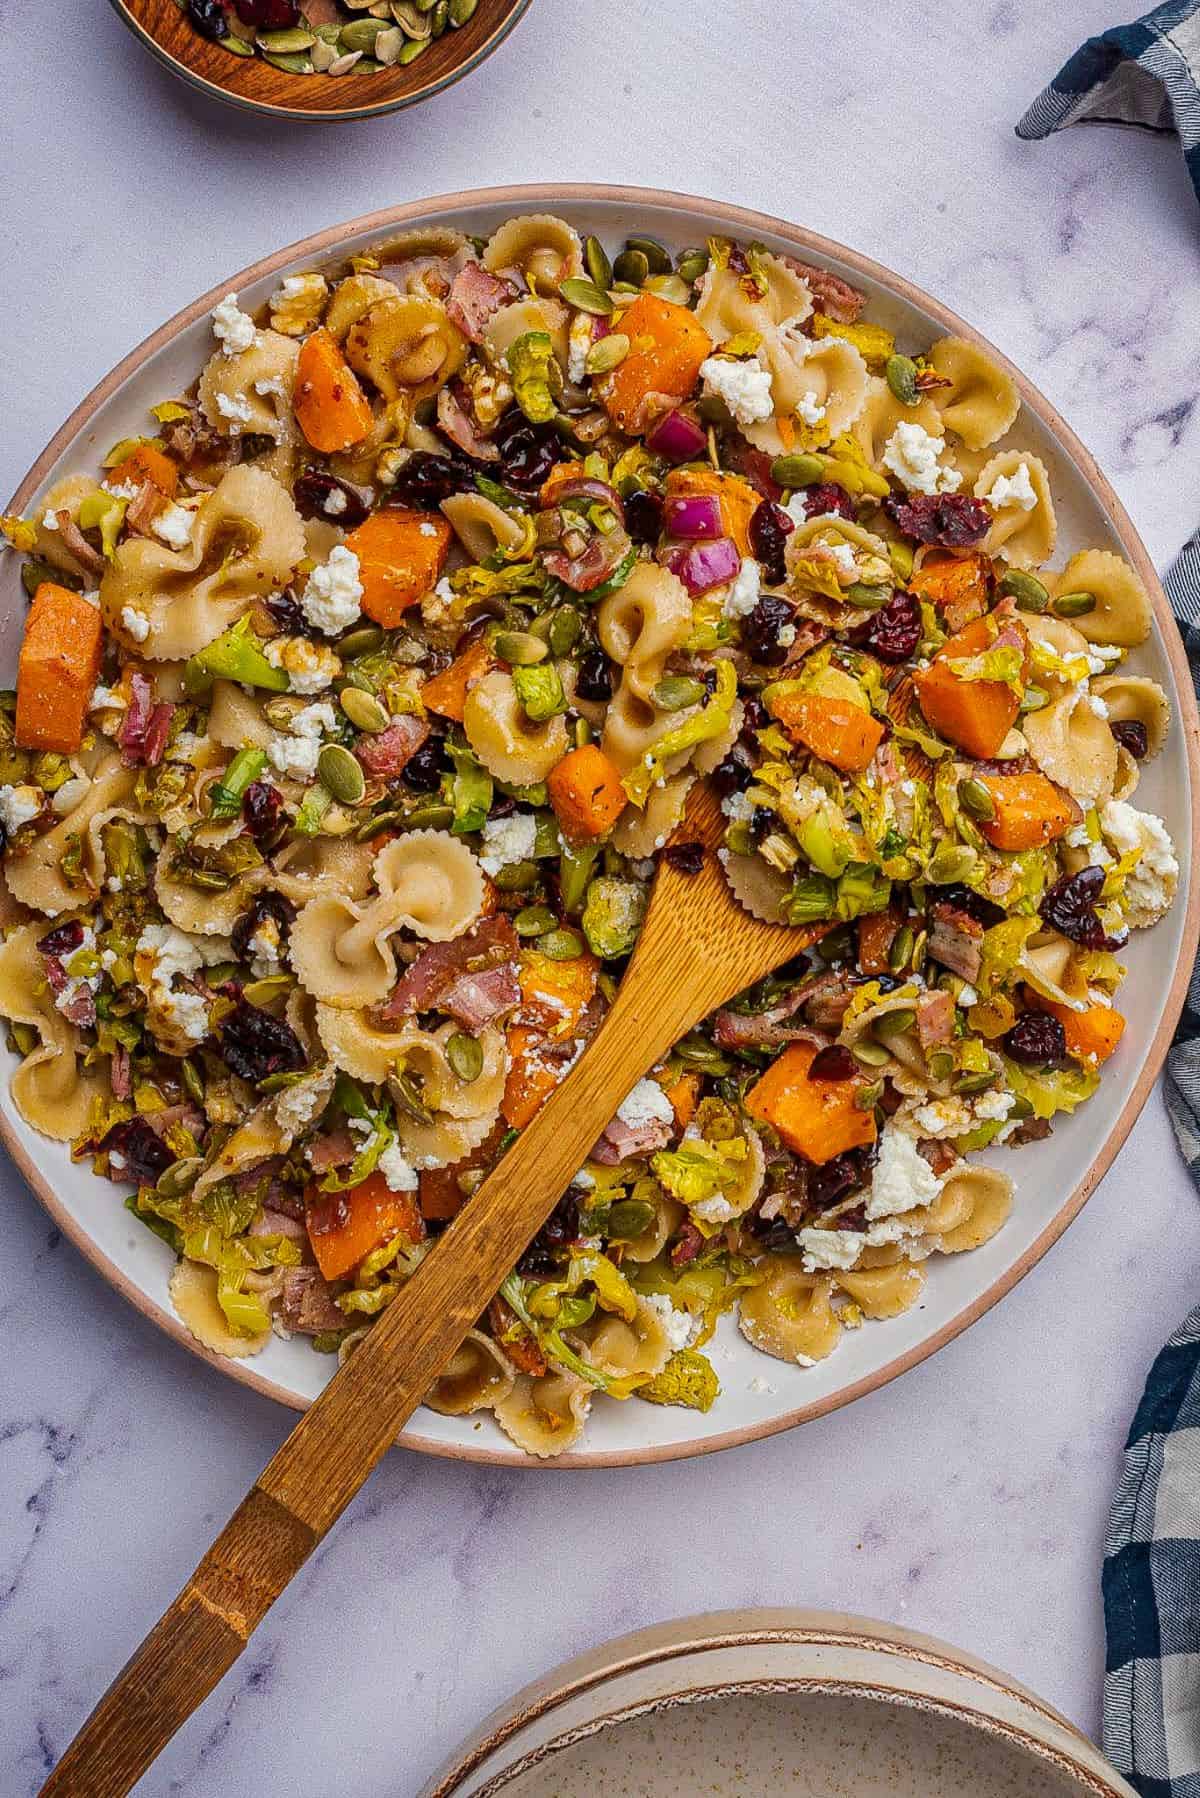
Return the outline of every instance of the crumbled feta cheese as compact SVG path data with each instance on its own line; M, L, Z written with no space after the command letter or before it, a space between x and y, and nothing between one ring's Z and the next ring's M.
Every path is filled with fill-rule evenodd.
M844 542L835 542L826 546L839 571L839 575L853 580L856 570L856 560L853 546Z
M1103 720L1107 720L1109 716L1109 709L1106 703L1100 696L1093 694L1088 694L1086 702L1089 708L1097 717Z
M393 1139L380 1155L376 1166L391 1191L398 1192L416 1191L419 1184L418 1174L405 1156L399 1144Z
M426 521L422 521L418 528L420 534L425 537L430 538L436 538L439 534L437 527L432 522Z
M536 819L529 813L513 813L506 817L486 819L481 831L482 847L480 864L486 873L493 876L503 867L532 859L536 842Z
M332 1092L336 1076L336 1067L330 1062L320 1073L284 1089L277 1098L275 1106L276 1123L285 1135L289 1144L324 1108Z
M905 1121L911 1125L919 1136L938 1139L959 1137L968 1134L974 1123L971 1111L962 1098L956 1096L932 1100L918 1106L906 1115Z
M754 558L746 557L742 561L739 571L734 581L726 588L723 609L724 616L733 619L747 616L753 612L759 601L761 586L761 566Z
M596 1181L593 1175L586 1169L580 1169L574 1174L570 1184L580 1191L587 1192L595 1189Z
M770 372L756 361L740 361L710 357L701 365L700 374L707 393L724 401L735 422L744 427L771 418L773 411Z
M803 1252L803 1268L808 1272L827 1270L848 1270L854 1267L867 1243L866 1233L851 1230L841 1231L810 1227L797 1231L797 1239Z
M334 635L354 622L360 615L360 602L363 594L358 557L343 545L337 545L332 550L326 563L313 569L300 598L301 609L309 623L328 635Z
M827 407L819 401L815 391L809 390L802 394L796 408L797 413L808 426L815 426L823 421L827 414Z
M171 984L176 977L190 979L206 966L228 959L230 950L227 938L191 936L171 924L144 926L136 945L136 953L152 957L150 994L153 1005L160 1018L189 1040L200 1041L209 1033L209 1001L203 994L187 989L176 991Z
M237 292L229 292L211 314L214 334L220 343L225 355L232 356L242 353L253 345L257 334L252 318L239 308Z
M783 509L797 527L801 526L808 522L808 516L806 500L806 491L802 489L793 493L787 502Z
M656 1081L643 1076L617 1108L616 1116L631 1129L654 1122L673 1123L674 1118L673 1108L662 1087Z
M1127 875L1120 896L1120 906L1127 923L1133 928L1143 928L1159 921L1173 901L1179 878L1179 866L1171 839L1162 820L1154 814L1139 811L1123 800L1107 801L1100 814L1101 830L1121 859L1136 855L1137 859Z
M252 417L251 407L244 395L229 395L219 391L216 396L216 405L219 415L234 426L233 434L237 435L241 426L250 422Z
M572 321L568 335L568 359L567 374L569 382L577 386L581 386L587 377L586 360L593 343L594 329L592 315L579 311Z
M38 816L42 809L43 800L41 790L31 785L2 785L0 789L0 821L6 833L11 836L24 824Z
M171 503L153 520L152 527L156 535L171 548L181 551L190 542L196 514L181 505Z
M146 640L150 631L150 621L147 616L130 605L126 605L120 615L120 623L131 638L139 644Z
M264 654L270 663L288 674L290 691L307 695L326 690L343 671L341 661L331 649L302 637L270 639L266 644Z
M337 517L342 515L347 509L349 501L346 493L339 487L331 490L325 497L321 504L321 510L327 517Z
M985 497L995 511L1005 508L1029 512L1036 506L1038 496L1032 484L1028 463L1021 461L1012 476L1001 474L997 476Z
M869 1221L890 1218L916 1208L931 1205L940 1193L943 1183L919 1152L913 1138L890 1125L883 1130L865 1209Z
M139 497L141 490L141 486L133 482L124 482L112 483L105 481L101 483L103 490L119 500L130 502Z
M255 380L254 385L254 391L259 395L264 397L273 396L286 399L286 393L281 377L276 376Z
M269 977L277 971L281 962L281 940L279 926L273 918L265 917L248 940L247 949L252 959L251 964L255 977L261 979Z
M793 624L787 624L779 629L777 636L777 642L785 648L789 648L795 643L797 635L797 627Z
M696 1332L692 1318L686 1310L677 1309L666 1294L650 1294L645 1296L643 1302L657 1314L664 1327L672 1351L679 1352L689 1346Z
M59 530L58 517L56 511L48 509L44 514L41 521L43 529L54 532Z
M963 1008L969 1008L979 1003L979 995L976 989L969 983L964 983L957 996L957 1004Z
M321 745L322 732L336 729L336 719L332 706L327 702L319 702L296 713L289 723L289 734L273 733L267 747L267 754L273 766L282 774L289 774L298 779L310 779L315 772Z
M737 1207L721 1194L714 1194L708 1197L693 1203L690 1207L691 1212L703 1222L714 1225L722 1225L732 1220L739 1214Z
M753 802L745 792L735 792L725 796L721 801L721 811L726 817L735 822L750 822L755 809Z
M886 444L882 457L883 465L900 480L906 488L926 495L955 492L961 484L962 477L959 471L941 465L938 460L945 449L945 438L933 436L917 423L901 420Z

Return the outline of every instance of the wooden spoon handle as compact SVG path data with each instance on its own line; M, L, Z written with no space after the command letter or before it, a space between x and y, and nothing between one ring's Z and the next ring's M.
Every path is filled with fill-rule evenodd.
M433 1248L411 1279L297 1424L178 1595L93 1711L42 1788L41 1798L124 1798L183 1723L236 1661L252 1632L383 1456L570 1181L624 1095L693 1019L695 1000L683 982L672 998L640 992L632 970L594 1043Z

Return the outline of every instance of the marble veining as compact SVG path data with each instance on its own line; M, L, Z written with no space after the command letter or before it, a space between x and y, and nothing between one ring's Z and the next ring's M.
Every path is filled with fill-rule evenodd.
M1112 0L1006 0L947 10L941 0L896 0L847 33L843 12L756 0L542 1L479 77L400 119L350 127L268 126L209 104L160 72L97 0L57 0L54 31L30 32L25 8L0 3L0 53L12 72L5 99L6 239L0 293L6 336L0 487L7 494L53 429L109 366L186 300L259 254L327 223L423 193L504 180L601 179L662 185L762 206L874 254L978 323L1043 387L1107 468L1161 567L1200 522L1198 211L1171 142L1089 126L1034 146L1016 142L1011 124L1071 48L1113 19ZM936 1632L1005 1666L1094 1732L1102 1669L1099 1550L1122 1439L1152 1355L1193 1299L1200 1212L1156 1095L1111 1173L1067 1237L997 1311L944 1353L882 1393L794 1434L699 1463L584 1475L502 1472L392 1456L269 1619L245 1657L144 1783L147 1794L209 1798L250 1787L259 1798L406 1798L482 1713L536 1672L622 1629L704 1608L790 1602L856 1609ZM30 1798L93 1699L153 1621L287 1429L288 1416L167 1344L60 1241L8 1163L0 1179L0 1792Z

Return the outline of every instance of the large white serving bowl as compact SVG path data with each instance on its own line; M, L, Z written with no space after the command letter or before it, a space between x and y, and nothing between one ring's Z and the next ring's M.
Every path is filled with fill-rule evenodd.
M1014 1215L996 1237L974 1252L934 1260L922 1304L898 1319L846 1333L835 1355L810 1370L786 1366L751 1350L726 1318L715 1349L723 1393L708 1414L640 1403L597 1402L581 1449L552 1463L537 1463L506 1442L490 1422L418 1412L401 1439L416 1450L477 1461L534 1466L596 1466L645 1462L703 1453L789 1428L872 1391L947 1343L1010 1290L1070 1224L1119 1150L1158 1075L1183 1000L1200 930L1200 892L1191 874L1200 763L1198 713L1180 640L1149 557L1122 506L1090 454L1036 389L1007 363L1025 402L1008 443L1036 452L1050 469L1059 523L1058 561L1083 546L1111 547L1134 564L1153 599L1156 623L1151 640L1133 654L1132 666L1158 680L1171 697L1174 718L1166 749L1143 772L1136 803L1162 815L1177 845L1182 872L1177 903L1164 923L1135 937L1125 955L1132 973L1121 993L1128 1029L1094 1099L1074 1117L1058 1120L1052 1138L999 1159L1018 1181ZM610 243L630 233L655 235L673 249L704 242L710 234L737 235L827 266L869 293L871 317L893 328L903 348L919 349L946 332L984 339L938 302L868 258L796 226L719 202L639 188L549 185L495 188L450 195L378 212L284 248L224 282L175 316L101 382L55 436L22 483L8 509L24 512L54 479L75 469L92 469L115 441L143 433L148 406L190 386L212 349L209 311L231 288L256 309L288 272L339 262L404 228L437 222L485 235L515 212L555 211ZM166 1247L126 1212L117 1191L70 1161L66 1150L37 1136L15 1115L6 1080L0 1080L0 1135L55 1222L111 1283L178 1342L259 1391L301 1408L317 1394L334 1366L300 1339L274 1341L253 1361L228 1361L202 1350L172 1311L166 1290L173 1259ZM11 679L26 605L11 555L0 566L0 651Z

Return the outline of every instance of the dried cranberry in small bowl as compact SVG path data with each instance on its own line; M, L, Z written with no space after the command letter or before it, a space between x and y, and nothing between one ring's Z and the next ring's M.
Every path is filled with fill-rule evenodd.
M1146 725L1138 719L1110 721L1110 730L1117 743L1122 747L1136 760L1145 759L1148 751L1148 735Z
M230 29L225 0L187 0L186 11L189 22L199 34L214 41L220 41L228 37Z
M745 619L742 626L742 644L753 660L763 666L778 666L787 659L788 646L780 640L780 633L794 622L794 611L789 602L773 594L765 593L759 599L753 610Z
M227 1066L240 1077L256 1083L274 1074L299 1071L305 1068L307 1057L301 1040L286 1022L259 1008L242 1001L224 1020L220 1028L221 1047Z
M863 636L864 645L880 660L895 666L913 657L921 638L921 616L919 604L914 595L898 589L887 604L872 616Z
M1029 1012L1022 1015L1003 1038L1003 1049L1011 1059L1024 1066L1053 1066L1062 1062L1066 1055L1066 1039L1064 1027L1060 1020L1047 1013Z
M749 542L752 553L760 563L767 580L772 584L781 584L786 576L785 554L787 537L794 532L795 522L784 509L768 500L764 500L752 514L748 529Z
M240 21L259 30L272 30L289 29L301 24L300 0L234 0L234 6Z

